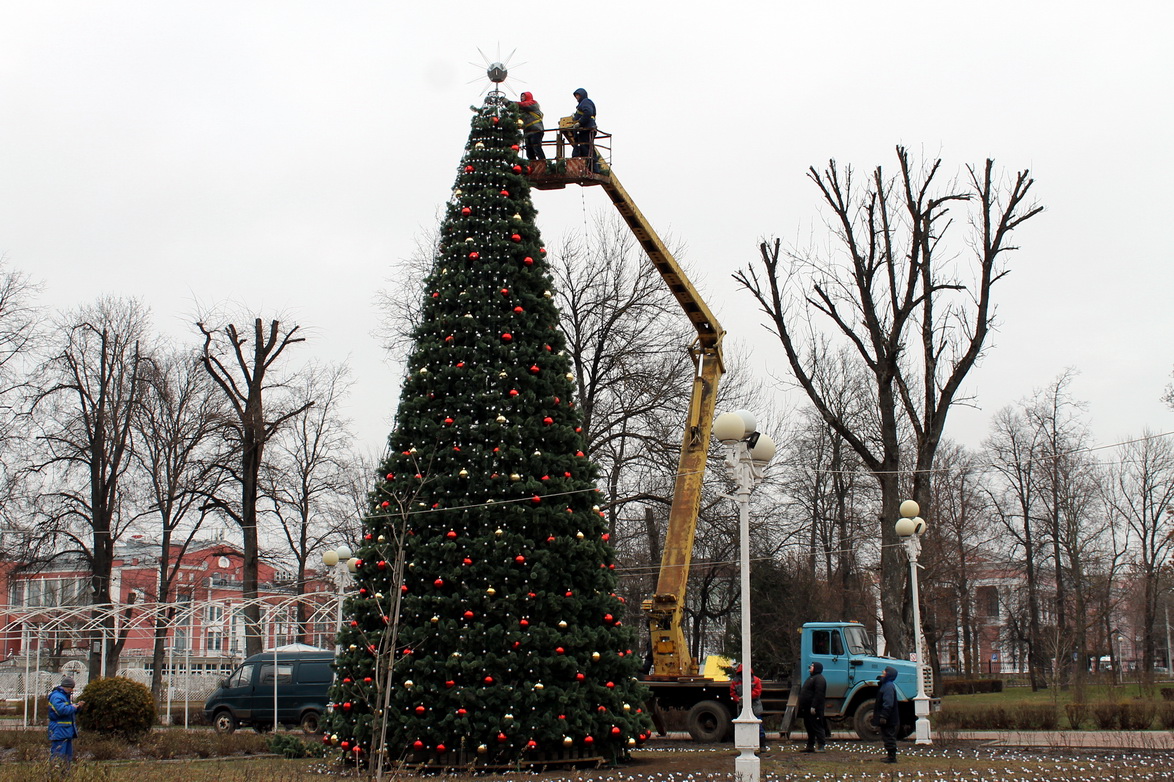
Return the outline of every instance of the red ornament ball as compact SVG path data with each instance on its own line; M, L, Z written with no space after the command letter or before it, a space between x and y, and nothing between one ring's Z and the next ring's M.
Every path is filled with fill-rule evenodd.
M446 751L447 747L443 744L438 744L436 748L437 754L442 754Z
M423 749L425 745L421 740L415 740L412 745L414 750L419 751Z
M512 341L513 338L511 333L503 333L502 336L502 340L507 342Z
M422 715L426 713L426 706L420 705L415 708L415 712L419 715Z
M523 555L519 555L515 557L515 562L518 564L524 564L525 562L525 558Z
M470 165L466 165L464 169L466 173L467 172L470 173L474 171L474 166Z
M520 235L515 233L511 235L511 237L512 241L517 242L521 242L522 238Z
M522 172L522 168L520 164L515 164L513 167L513 171L516 173L520 173Z
M471 208L467 207L463 207L461 210L461 214L465 216L467 216L471 214Z
M505 197L509 197L510 195L509 191L504 189L500 191L500 194Z
M497 737L497 739L499 743L503 743L507 741L508 737L503 733L499 733Z
M528 266L529 266L533 265L534 261L532 257L528 256L524 258L523 263Z
M470 252L468 256L469 258L475 260L480 258L478 257L480 257L478 252L474 251L475 252Z
M553 424L554 422L552 418L550 417L546 417L543 419L543 423L548 426Z
M434 582L434 586L437 588L441 588L444 586L444 582L442 578L437 578Z
M446 534L446 538L450 539L454 539L457 537L457 533L453 530L449 530Z
M470 620L470 619L474 618L474 613L470 610L466 610L463 615L466 620Z

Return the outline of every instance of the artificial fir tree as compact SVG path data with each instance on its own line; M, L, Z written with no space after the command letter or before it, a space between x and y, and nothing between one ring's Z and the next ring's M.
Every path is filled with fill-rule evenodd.
M371 500L353 595L347 602L326 739L365 763L372 752L436 765L497 764L565 757L619 758L649 734L633 632L619 621L622 611L605 520L599 510L594 465L586 458L570 368L527 181L516 106L494 91L476 114L443 225L437 261L426 282L422 322L417 326L393 433ZM386 721L386 745L379 740Z

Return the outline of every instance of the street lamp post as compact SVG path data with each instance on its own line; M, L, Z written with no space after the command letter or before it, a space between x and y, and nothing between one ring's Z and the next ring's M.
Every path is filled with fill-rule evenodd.
M337 647L337 638L341 629L343 610L343 604L345 589L352 581L352 574L357 571L357 559L353 557L351 549L344 544L338 548L325 551L322 555L322 560L329 570L336 589L336 610L335 643Z
M758 782L760 775L760 761L755 751L759 746L759 727L762 721L753 714L751 692L753 679L750 625L750 605L749 502L752 489L764 476L765 466L774 455L775 445L772 439L755 431L756 422L753 415L745 410L718 416L714 423L713 434L725 446L725 464L735 485L735 494L731 497L738 503L740 535L741 640L742 680L741 713L733 720L735 731L735 746L740 751L735 761L735 774L740 782Z
M916 660L917 692L914 701L916 719L915 726L915 744L928 745L932 744L929 716L929 699L925 687L925 673L919 591L918 560L921 548L920 536L926 529L926 522L919 516L920 508L914 500L906 500L900 504L901 518L895 523L895 531L902 540L907 552L910 566L910 572Z

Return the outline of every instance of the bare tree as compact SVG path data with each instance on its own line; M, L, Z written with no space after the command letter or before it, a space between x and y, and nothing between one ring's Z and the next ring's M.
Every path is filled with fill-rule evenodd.
M160 552L154 602L169 605L175 598L174 588L179 563L199 532L209 507L204 500L216 494L216 482L223 477L226 454L219 434L226 412L208 373L201 368L196 356L188 350L162 352L145 374L143 401L132 420L136 445L134 455L150 503L144 514L157 520L160 539ZM166 639L175 611L171 608L155 616L151 689L156 697L160 696Z
M18 530L22 513L16 509L22 498L16 492L20 471L17 465L22 461L28 418L21 415L20 404L21 392L27 379L24 364L33 357L40 333L37 326L40 313L32 301L40 289L24 273L6 268L5 260L0 256L0 531ZM0 535L0 556L8 556L15 552L4 550L10 545L18 545L18 536Z
M904 147L897 147L898 175L891 179L878 166L864 187L857 190L853 169L831 162L823 172L811 167L808 174L833 216L831 228L841 248L824 256L783 253L779 241L761 244L761 271L750 265L733 277L755 298L783 347L795 379L824 418L854 450L880 485L881 589L883 631L891 652L903 656L911 641L905 568L893 528L901 497L902 429L909 430L913 453L912 497L928 508L932 465L951 405L958 401L963 380L981 355L994 320L993 286L1007 274L1002 255L1016 248L1009 241L1014 230L1043 209L1027 202L1033 181L1025 169L1008 184L1002 184L991 159L981 167L969 167L965 184L939 183L940 159L917 171ZM821 351L811 349L816 318L824 318L840 341L851 347L872 382L876 432L862 432L836 412L815 381ZM971 281L963 282L957 275L963 265L958 252L942 244L953 222L949 209L966 205L974 229ZM797 299L789 291L805 291Z
M341 417L340 407L350 387L349 370L345 364L325 365L312 364L299 373L299 379L292 389L292 404L301 407L301 412L291 418L273 440L261 476L264 493L272 507L272 516L276 521L276 535L283 543L281 556L292 554L295 566L295 588L298 595L304 594L308 562L327 540L337 538L355 516L350 495L350 443L352 439L348 421ZM304 642L308 642L308 607L300 600L297 604L297 623Z
M258 498L260 494L260 474L266 446L283 423L307 409L312 403L295 404L271 399L274 390L281 387L281 376L274 368L289 346L303 341L297 325L283 329L279 320L273 320L266 326L259 316L253 322L251 350L248 333L242 334L233 322L217 329L200 322L196 324L204 338L201 362L224 396L233 413L226 421L226 428L236 449L237 467L230 470L231 481L239 488L239 502L232 502L220 495L212 499L213 505L231 518L242 529L242 571L246 649L248 656L262 651L258 580L259 550L258 527Z
M142 402L152 350L148 345L148 310L135 299L101 298L94 304L63 315L57 321L58 337L54 352L39 372L45 383L33 396L32 411L43 453L32 469L60 475L61 481L42 497L46 523L42 528L43 536L67 543L53 546L55 556L79 554L90 569L95 617L101 617L95 640L114 639L113 643L105 644L108 667L116 663L123 639L115 638L113 613L105 609L112 603L111 582L114 547L134 515L123 510L123 478L132 463L133 423ZM94 650L89 659L89 675L96 679L102 672L101 652Z
M1029 676L1033 692L1043 686L1042 676L1045 663L1042 650L1040 573L1045 564L1046 549L1039 521L1038 479L1036 475L1039 431L1031 426L1023 410L1009 407L997 412L984 445L998 479L991 488L992 498L991 506L1000 524L1008 533L1020 556L1024 575L1026 618L1021 624L1027 649Z
M1124 518L1130 529L1135 570L1141 582L1142 598L1143 676L1152 677L1158 640L1156 625L1162 578L1169 565L1174 543L1174 448L1168 439L1146 429L1140 438L1123 446L1121 464L1113 473L1114 494L1110 499L1113 511Z

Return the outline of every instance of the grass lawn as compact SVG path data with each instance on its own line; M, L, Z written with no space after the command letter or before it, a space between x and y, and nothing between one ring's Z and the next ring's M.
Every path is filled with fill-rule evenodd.
M1022 782L1152 782L1174 780L1174 758L1163 752L1093 752L1045 748L1030 750L989 747L967 742L944 742L929 748L901 742L898 765L882 764L880 746L856 741L834 741L826 754L808 755L799 752L800 744L776 745L760 758L762 778L768 782L837 782L851 780L917 780L921 782L977 782L981 780L1011 780ZM633 763L611 768L473 775L462 773L418 776L410 773L384 776L402 782L435 782L458 779L476 782L525 779L537 782L673 782L733 780L735 751L728 747L700 746L678 741L656 743L634 753ZM186 761L115 761L77 764L69 782L305 782L312 780L365 778L321 760L285 760L273 758L243 758L226 760ZM0 763L0 782L65 779L52 776L45 764Z
M947 696L944 701L969 703L979 705L1003 705L1020 702L1035 703L1052 703L1063 704L1073 702L1074 690L1070 687L1066 689L1042 689L1034 692L1027 686L1006 688L1003 692ZM1108 700L1122 700L1144 697L1160 700L1162 687L1174 687L1174 682L1162 681L1152 686L1148 695L1144 694L1139 684L1135 682L1120 685L1090 684L1085 686L1084 702L1089 703Z

